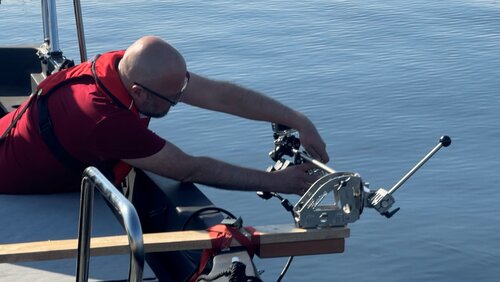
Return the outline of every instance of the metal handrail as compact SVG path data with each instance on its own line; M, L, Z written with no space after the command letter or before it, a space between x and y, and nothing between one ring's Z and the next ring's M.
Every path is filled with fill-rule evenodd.
M130 256L129 281L142 281L144 262L144 248L143 235L138 215L134 207L106 178L99 170L94 167L87 167L83 173L81 198L80 199L80 213L78 239L78 252L76 281L88 281L88 275L90 252L91 226L92 222L94 195L94 188L97 188L104 198L114 210L115 214L127 233L131 253Z

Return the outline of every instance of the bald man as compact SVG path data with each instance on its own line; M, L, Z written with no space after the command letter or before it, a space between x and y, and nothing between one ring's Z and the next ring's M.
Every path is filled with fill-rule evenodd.
M194 182L225 189L267 191L302 194L315 179L306 172L311 165L294 166L279 172L267 172L238 166L208 157L190 155L146 128L149 117L164 117L171 107L180 102L211 110L223 112L254 120L274 122L298 129L302 143L312 156L324 162L328 161L325 145L315 127L307 117L264 95L228 82L215 81L188 71L183 57L176 49L158 37L146 36L136 41L125 51L117 51L106 53L93 60L51 75L38 86L36 94L15 111L0 119L0 180L0 193L16 194L25 193L47 193L77 190L83 168L91 165L97 167L116 183L120 182L132 166L184 182Z

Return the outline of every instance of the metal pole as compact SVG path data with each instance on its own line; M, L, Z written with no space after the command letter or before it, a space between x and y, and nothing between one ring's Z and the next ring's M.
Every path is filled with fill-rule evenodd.
M49 26L49 20L48 7L47 0L41 0L42 16L43 28L43 32L44 36L43 41L44 43L49 44L50 39Z
M48 19L49 21L48 25L49 29L49 39L50 45L49 52L61 52L59 44L58 30L57 17L56 3L55 0L47 0Z
M295 149L293 150L294 154L300 154L300 157L310 162L315 165L319 168L327 172L332 174L335 173L335 170L327 166L321 162Z
M87 61L87 56L85 39L83 23L82 16L80 1L81 0L74 0L74 8L75 16L77 31L80 53L80 58L82 63L86 61Z
M424 164L440 149L443 147L447 147L451 144L451 140L450 137L446 136L442 136L440 139L440 143L435 146L429 153L410 170L407 174L388 191L388 195L393 193L403 184Z

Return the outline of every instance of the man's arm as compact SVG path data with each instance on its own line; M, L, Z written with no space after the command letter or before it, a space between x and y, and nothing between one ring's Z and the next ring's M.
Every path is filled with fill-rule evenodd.
M272 122L285 125L298 130L300 135L301 141L305 149L315 158L325 163L329 161L329 157L326 151L326 146L313 123L304 115L271 98L249 89L228 82L211 80L207 78L191 73L191 79L184 95L182 101L188 104L203 108L227 113L250 119Z
M268 172L247 168L237 166L207 157L196 157L187 154L171 143L167 141L164 147L157 153L149 157L134 159L124 159L125 162L133 166L164 176L184 182L193 182L226 189L249 191L264 191L286 193L290 193L302 195L317 178L306 173L306 171L314 167L310 164L295 166L276 172Z

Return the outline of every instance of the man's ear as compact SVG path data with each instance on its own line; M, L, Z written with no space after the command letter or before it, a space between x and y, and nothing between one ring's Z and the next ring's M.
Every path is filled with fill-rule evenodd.
M135 84L133 85L132 85L130 94L134 100L142 102L142 101L146 99L146 95L145 91L143 91L142 87L139 86Z

